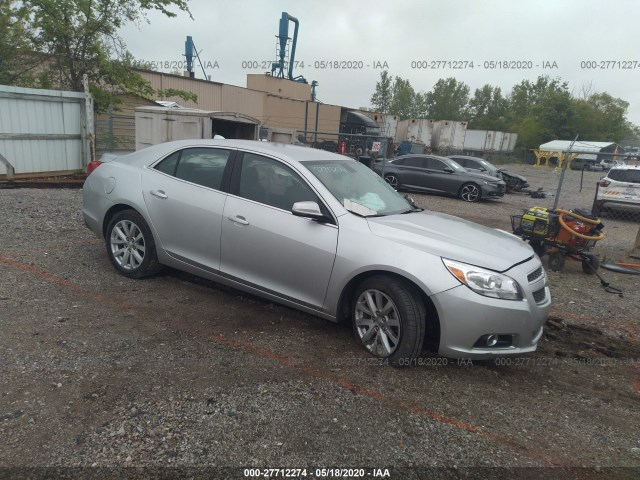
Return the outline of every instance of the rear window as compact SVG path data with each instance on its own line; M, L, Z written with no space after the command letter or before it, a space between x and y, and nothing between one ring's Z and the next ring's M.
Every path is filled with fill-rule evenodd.
M640 169L611 169L607 175L611 180L622 182L635 183L640 184Z

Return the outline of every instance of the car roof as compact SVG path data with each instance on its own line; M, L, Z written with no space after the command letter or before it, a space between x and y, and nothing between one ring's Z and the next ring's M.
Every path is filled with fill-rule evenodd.
M465 155L457 155L453 154L455 155L450 155L446 158L451 158L453 159L458 158L474 160L482 161L486 161L486 160L480 157L469 156Z
M448 161L454 160L448 157L445 157L432 154L404 154L406 155L399 156L394 158L393 160L404 158L411 158L415 157L428 158L434 158L444 160L450 160Z
M294 163L318 160L327 161L336 161L353 160L353 158L323 150L287 144L249 140L215 139L192 139L172 141L150 146L117 159L129 163L139 163L148 164L177 150L189 147L217 147L237 149L278 157L290 163Z
M615 165L610 168L610 172L612 170L636 170L640 169L640 166L632 165Z

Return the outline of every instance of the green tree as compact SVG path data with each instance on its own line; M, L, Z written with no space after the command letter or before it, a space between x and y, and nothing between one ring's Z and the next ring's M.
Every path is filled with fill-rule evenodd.
M509 100L506 123L508 130L519 133L519 144L526 148L537 148L540 144L555 139L567 139L576 135L574 106L567 82L563 82L558 78L551 79L547 76L539 76L535 82L524 80L513 87Z
M402 77L395 77L392 89L392 101L389 109L389 113L400 116L402 119L411 118L415 112L414 106L415 98L415 92L409 81L401 78Z
M437 120L464 120L467 115L467 107L469 100L469 96L470 88L463 82L458 82L455 78L451 77L446 79L439 79L436 83L431 91L426 93L426 103L428 117Z
M35 82L36 68L40 63L39 55L34 54L32 46L29 41L29 24L28 20L29 10L22 2L2 0L0 4L0 84L24 86L32 86Z
M125 24L143 21L149 11L158 10L170 18L178 15L174 10L190 13L186 0L29 0L20 2L28 12L24 17L29 20L24 33L32 49L46 59L39 68L41 85L79 91L83 91L83 76L88 75L97 110L105 109L109 103L118 103L116 95L124 93L138 95L149 98L155 93L150 84L134 71L134 60L117 32ZM182 98L194 99L194 95L181 91Z
M392 85L392 77L390 77L387 70L383 70L381 73L381 78L376 84L375 91L371 98L371 104L376 111L385 114L389 112L393 98Z
M468 107L469 119L469 128L474 129L499 130L506 130L506 115L508 107L508 100L503 96L500 88L486 84L480 89L476 89L474 95L469 101Z

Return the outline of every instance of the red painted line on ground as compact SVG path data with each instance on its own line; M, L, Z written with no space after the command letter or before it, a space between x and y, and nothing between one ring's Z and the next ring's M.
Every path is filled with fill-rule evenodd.
M4 252L14 256L17 255L21 256L24 255L32 255L51 252L67 248L82 247L96 245L101 244L105 244L103 240L96 239L94 240L88 240L80 242L67 243L63 243L52 245L48 247L44 247L36 249L22 250L16 250Z
M475 426L454 418L445 416L418 404L413 404L349 382L344 379L327 374L315 369L297 364L287 357L249 343L231 339L221 334L210 334L205 337L217 343L254 353L268 359L275 360L282 364L293 368L316 378L331 382L338 386L381 401L419 416L431 418L443 424L447 424L474 434L518 452L534 460L542 462L547 466L560 467L562 463L545 455L533 452L527 447L507 438L486 432ZM37 268L12 259L4 255L0 255L0 262L34 274L48 281L71 290L108 305L145 312L138 305L130 305L100 294L96 293L58 276Z
M72 282L58 276L37 268L10 258L0 254L0 262L27 272L33 273L46 280L52 283L69 289L109 305L127 309L137 309L138 307L114 299L108 296L102 295L82 287Z
M543 463L547 466L560 467L561 463L545 455L532 452L529 448L509 439L486 432L473 425L454 418L443 415L417 404L413 404L361 386L349 382L344 379L326 374L318 370L297 364L288 358L258 347L250 343L231 339L221 334L205 335L215 342L259 354L317 378L328 381L353 392L376 399L416 415L433 419L443 424L447 424L477 435L495 443L516 451L532 459Z

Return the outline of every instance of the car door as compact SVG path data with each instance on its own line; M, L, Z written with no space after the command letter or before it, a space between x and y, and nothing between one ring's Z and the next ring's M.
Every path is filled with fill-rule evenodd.
M232 189L225 205L221 244L221 273L231 279L312 308L322 309L335 258L338 238L338 229L336 223L324 223L292 215L291 210L294 203L301 201L314 201L323 206L317 195L302 177L290 167L275 159L245 152L233 172Z
M400 172L400 179L402 184L409 187L420 188L430 188L429 185L428 171L425 169L426 165L423 157L415 156L410 156L403 159L402 165L398 167Z
M452 169L443 161L439 159L431 157L426 158L427 164L427 168L430 174L429 178L431 187L434 190L451 194L457 194L460 184L460 174L451 171Z
M222 217L227 194L223 190L224 181L229 178L232 158L236 150L204 147L184 149L177 151L148 168L144 169L142 175L143 197L160 247L169 255L188 264L211 271L218 271L220 267L220 244Z

